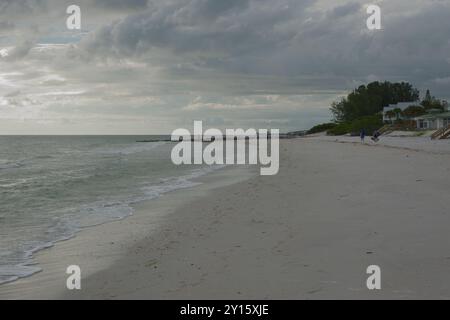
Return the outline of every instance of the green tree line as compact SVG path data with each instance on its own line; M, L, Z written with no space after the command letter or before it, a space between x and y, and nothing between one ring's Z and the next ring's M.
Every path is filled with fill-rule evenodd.
M337 102L334 102L330 108L336 122L350 122L367 116L371 116L382 111L384 106L401 102L415 101L419 100L419 90L415 88L409 83L405 82L397 83L392 83L387 81L383 82L376 81L368 84L369 85L362 85L353 91L346 97Z

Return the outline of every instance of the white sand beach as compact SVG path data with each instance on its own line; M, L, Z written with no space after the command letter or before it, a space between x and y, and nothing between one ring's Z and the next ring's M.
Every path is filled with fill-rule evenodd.
M194 188L177 191L139 205L134 215L123 220L85 229L74 238L37 253L36 260L44 270L33 276L0 286L0 298L17 299L27 298L98 299L403 299L435 298L450 299L450 214L448 198L450 187L450 140L434 142L426 138L412 137L408 138L384 137L377 146L370 142L362 146L357 138L314 137L282 140L280 146L280 171L276 176L259 176L257 167L229 167L201 179L206 183ZM70 291L65 288L65 268L73 263L82 268L82 289ZM368 290L366 286L366 267L377 264L381 269L381 290Z

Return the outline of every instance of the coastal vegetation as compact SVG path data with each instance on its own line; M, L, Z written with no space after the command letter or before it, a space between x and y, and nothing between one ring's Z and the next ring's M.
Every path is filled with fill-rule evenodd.
M383 126L382 116L378 114L373 115L361 117L352 121L338 123L336 126L329 130L327 130L327 134L332 135L343 135L349 133L357 135L363 128L367 134L372 134L376 130Z
M419 101L420 91L411 84L407 82L392 83L387 81L381 82L376 81L365 85L361 85L339 101L332 103L330 110L333 116L333 122L316 125L307 132L310 133L326 132L330 135L341 135L350 133L357 134L360 130L364 128L367 134L372 134L376 130L383 126L383 119L382 114L383 108L389 105L405 102L417 101L417 105L411 106L404 110L398 108L387 112L386 116L395 121L398 125L402 123L401 117L411 118L416 117L432 111L440 112L445 109L447 102L439 100L432 96L428 89L423 100Z
M338 124L334 122L329 122L331 123L325 123L317 125L313 127L306 132L306 134L311 134L318 133L330 130L337 126Z
M403 82L399 83L381 82L371 82L367 85L361 85L344 98L337 102L334 102L330 108L336 122L340 123L345 122L351 122L366 116L371 116L382 111L384 106L401 102L416 101L419 99L419 91L410 84Z

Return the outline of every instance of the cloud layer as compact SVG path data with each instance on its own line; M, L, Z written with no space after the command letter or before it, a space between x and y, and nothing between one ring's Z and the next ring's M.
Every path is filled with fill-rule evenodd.
M382 31L369 31L366 27L366 1L279 0L241 0L219 1L206 0L130 1L112 0L81 1L82 31L65 30L65 8L71 1L19 1L0 0L0 120L4 133L32 130L56 132L64 128L72 133L102 133L145 133L170 132L178 126L190 126L193 119L204 119L213 125L254 127L277 126L283 130L304 129L317 122L329 120L329 104L359 84L375 80L409 81L423 90L429 88L439 98L449 98L450 60L450 25L447 21L450 14L450 1L402 0L377 2L382 9Z

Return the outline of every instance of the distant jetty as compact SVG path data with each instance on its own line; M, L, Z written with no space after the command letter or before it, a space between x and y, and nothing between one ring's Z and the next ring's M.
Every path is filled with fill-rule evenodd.
M139 140L135 141L138 142L143 143L156 142L172 142L170 138L166 139L166 138L162 139L153 139Z
M199 141L206 142L210 142L215 140L214 136L210 138L201 137L187 136L187 137L179 139L174 141L169 138L171 137L165 138L138 140L136 142L142 143L163 142L178 142L184 140ZM279 135L279 139L289 139L305 135L306 131L295 131L297 132L283 133ZM248 136L244 137L240 137L232 136L235 140L239 140L243 139L247 140L251 139ZM227 140L227 136L223 136L223 141ZM271 138L270 134L268 134L267 138L269 139ZM256 137L257 140L260 137Z

